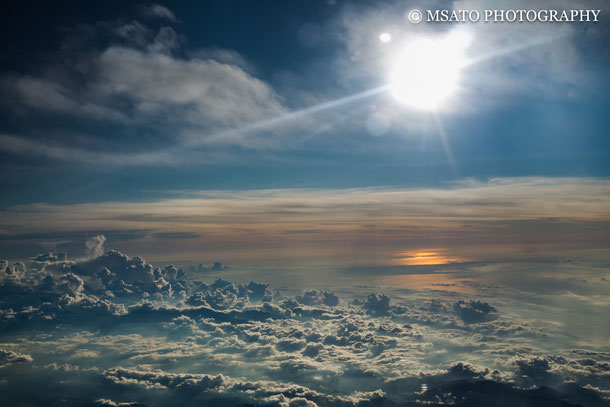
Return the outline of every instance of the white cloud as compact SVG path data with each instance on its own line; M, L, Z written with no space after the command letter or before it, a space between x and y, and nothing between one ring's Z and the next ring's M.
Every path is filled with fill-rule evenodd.
M26 354L21 354L10 350L0 349L0 369L15 365L28 362L32 362L33 360L31 356Z
M157 3L155 3L145 6L141 6L140 8L142 12L150 17L156 17L161 19L165 19L171 22L175 23L179 21L175 15L174 12L169 9L165 6Z
M211 145L225 147L238 145L256 149L277 146L279 134L271 123L251 126L283 115L288 112L271 86L255 76L244 58L232 50L214 49L191 52L185 57L176 56L181 39L171 27L162 27L156 32L137 22L125 23L114 22L91 27L88 31L110 33L116 39L102 50L76 49L60 65L48 67L37 75L5 75L0 82L0 86L11 96L14 103L10 106L23 114L75 115L87 120L102 121L111 125L132 127L145 126L157 143L145 149L139 144L133 154L114 154L115 148L109 148L107 139L83 129L84 149L60 137L52 143L25 135L13 136L3 135L2 149L15 154L45 157L83 163L129 164L183 162L201 145ZM158 11L170 10L154 4L150 9ZM129 139L121 142L129 144Z
M103 235L97 235L99 236L92 237L86 241L87 252L87 256L90 260L101 256L104 252L104 243L107 238Z
M184 121L212 128L233 128L254 121L272 117L285 112L271 88L263 82L249 75L238 66L221 63L212 59L204 60L182 60L158 53L148 53L132 49L112 47L100 54L95 64L99 74L93 85L99 93L111 96L116 95L123 96L133 101L137 110L143 114L154 113L175 107L181 109L174 118L171 110L167 111L169 120Z

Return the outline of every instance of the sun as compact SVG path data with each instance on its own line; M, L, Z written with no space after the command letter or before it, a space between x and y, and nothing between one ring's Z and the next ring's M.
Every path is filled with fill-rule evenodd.
M393 62L389 78L389 91L396 100L410 108L424 110L438 110L459 88L461 72L467 63L464 52L470 42L469 35L452 33L440 38L424 37L415 38L405 43Z

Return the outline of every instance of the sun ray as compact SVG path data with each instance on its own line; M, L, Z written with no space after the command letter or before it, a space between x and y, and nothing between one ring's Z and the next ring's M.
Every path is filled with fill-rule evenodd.
M454 158L449 139L447 135L441 120L439 113L436 110L434 113L435 124L440 138L448 161L455 175L457 175L458 169Z
M280 116L260 121L246 125L242 127L221 132L211 136L206 137L206 140L210 138L222 138L228 135L240 134L267 129L280 124L308 116L319 112L336 108L364 99L377 95L387 90L387 85L384 85L351 95L329 101L302 109L293 111ZM202 138L189 143L188 147L194 147L205 143Z

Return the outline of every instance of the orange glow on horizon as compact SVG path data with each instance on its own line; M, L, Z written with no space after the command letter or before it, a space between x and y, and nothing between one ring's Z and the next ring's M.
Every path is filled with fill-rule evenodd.
M428 249L413 251L406 251L395 253L391 262L394 265L407 265L411 266L416 265L439 265L451 263L456 263L469 261L468 259L450 256L445 253L446 249Z

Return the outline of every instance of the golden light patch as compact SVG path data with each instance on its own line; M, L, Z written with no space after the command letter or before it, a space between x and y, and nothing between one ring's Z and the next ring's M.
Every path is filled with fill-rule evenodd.
M424 250L399 252L394 255L391 263L394 265L407 265L411 266L416 265L437 265L468 261L468 259L446 255L446 249L426 249Z

